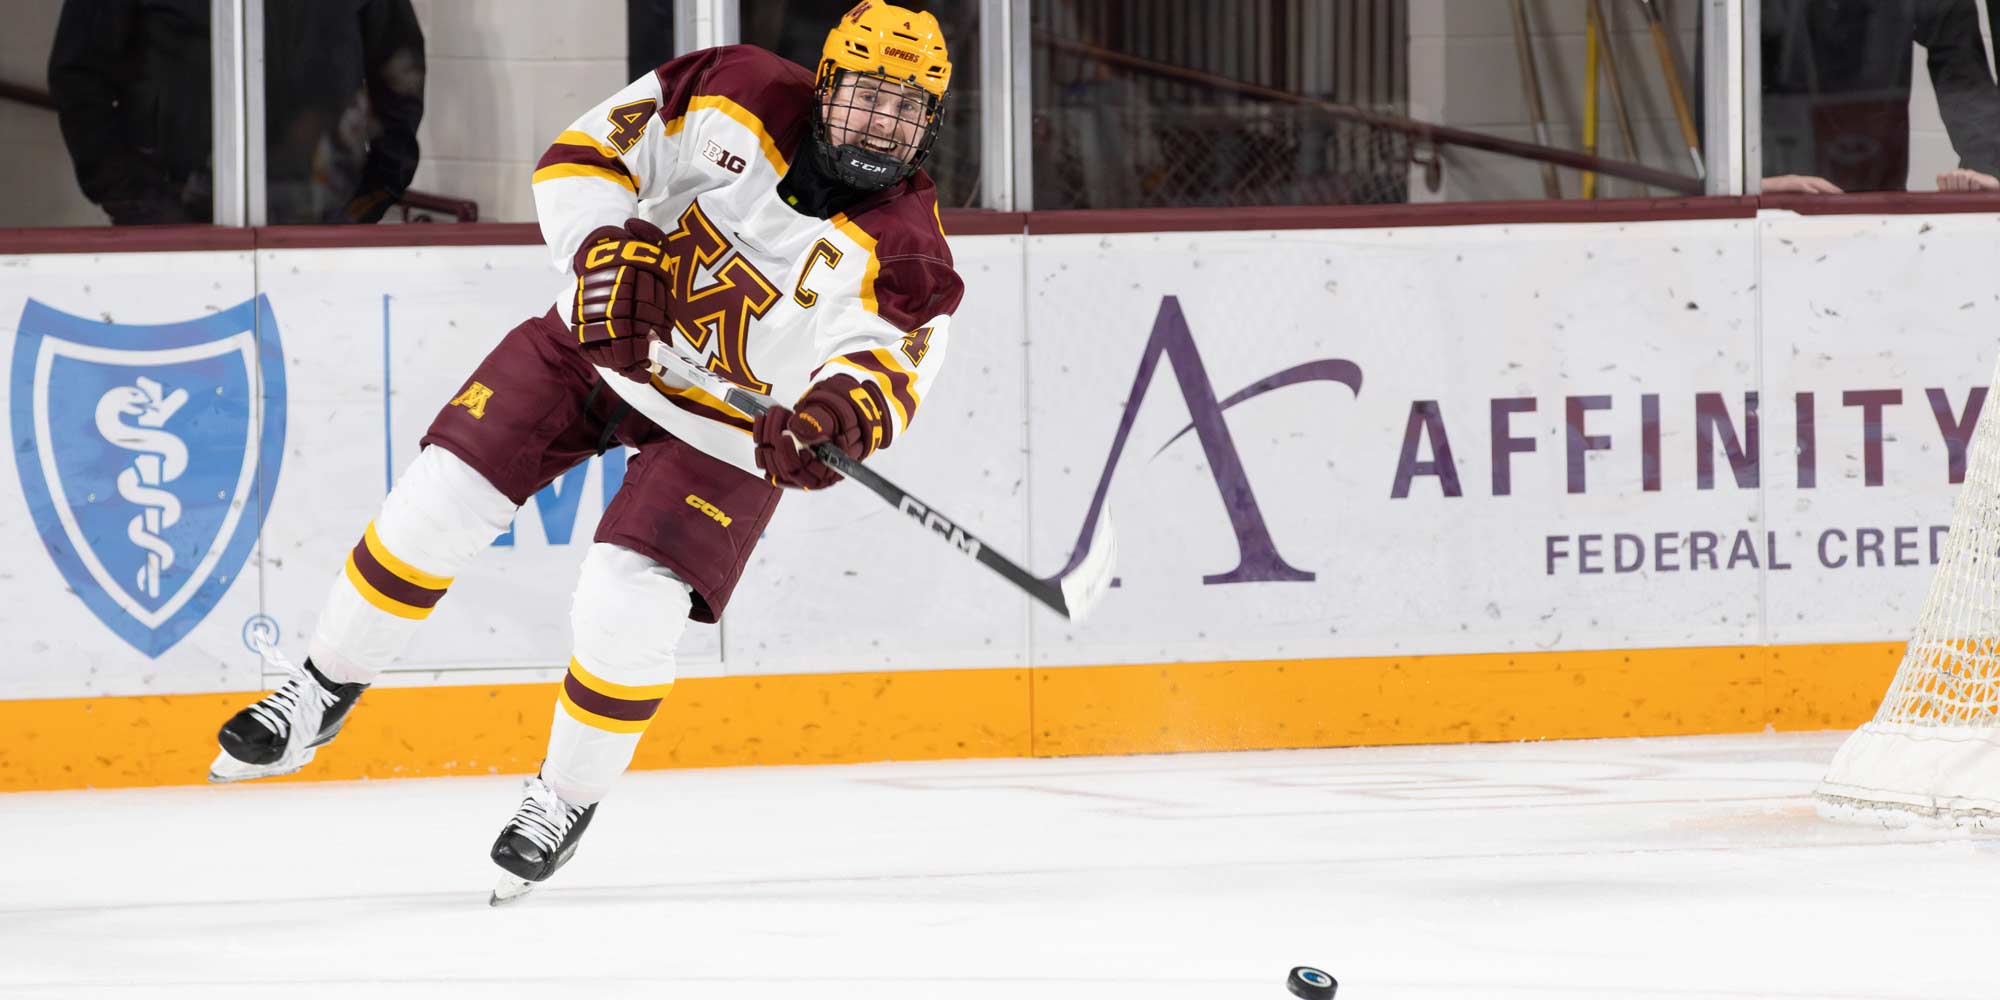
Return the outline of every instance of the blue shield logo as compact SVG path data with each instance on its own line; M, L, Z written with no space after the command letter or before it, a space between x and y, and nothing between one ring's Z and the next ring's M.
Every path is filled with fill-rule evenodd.
M193 321L155 325L112 324L64 313L29 299L20 319L10 381L12 428L20 481L40 537L72 591L115 633L145 655L156 658L201 621L236 579L257 539L282 460L286 410L283 357L278 328L266 297Z

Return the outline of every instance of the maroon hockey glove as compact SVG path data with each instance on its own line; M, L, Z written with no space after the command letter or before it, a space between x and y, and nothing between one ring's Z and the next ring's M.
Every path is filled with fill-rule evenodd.
M579 284L572 300L571 324L584 357L595 365L616 371L634 381L648 382L647 348L652 336L671 329L667 313L669 277L661 262L665 233L644 219L630 218L623 227L605 225L593 231L581 244L573 261Z
M755 460L775 485L809 490L826 488L845 478L819 460L809 449L820 443L832 443L851 458L861 460L890 443L893 433L882 391L875 385L840 373L814 384L798 401L795 409L777 406L767 409L754 423Z

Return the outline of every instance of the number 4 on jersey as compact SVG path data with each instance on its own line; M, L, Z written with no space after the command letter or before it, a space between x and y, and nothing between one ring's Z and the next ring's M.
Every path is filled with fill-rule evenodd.
M657 102L650 98L615 107L609 112L608 117L614 128L607 139L621 154L629 151L640 139L657 109Z

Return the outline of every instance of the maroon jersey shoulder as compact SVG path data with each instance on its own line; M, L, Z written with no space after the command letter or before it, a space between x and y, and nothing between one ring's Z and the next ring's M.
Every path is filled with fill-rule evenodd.
M663 120L672 120L685 114L691 102L700 97L723 97L757 117L774 143L788 154L799 146L810 129L814 89L812 72L770 51L751 45L728 45L698 51L665 63L655 70L664 98L659 114Z
M962 297L964 284L955 270L953 258L939 219L936 189L929 176L920 170L895 188L891 197L873 199L849 221L875 241L875 254L880 268L874 289L880 315L907 332L940 315L954 313Z

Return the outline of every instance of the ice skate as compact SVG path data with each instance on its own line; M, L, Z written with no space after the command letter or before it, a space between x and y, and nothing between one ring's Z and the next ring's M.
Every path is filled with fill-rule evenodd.
M225 723L217 736L221 749L209 773L210 782L225 783L296 773L313 759L317 748L332 741L368 684L332 682L309 662L297 667L273 647L259 643L258 653L290 675L276 691L242 710Z
M597 806L576 806L565 802L538 776L526 780L524 797L512 819L503 829L491 849L491 859L505 871L488 902L495 907L519 899L552 875L570 859Z

